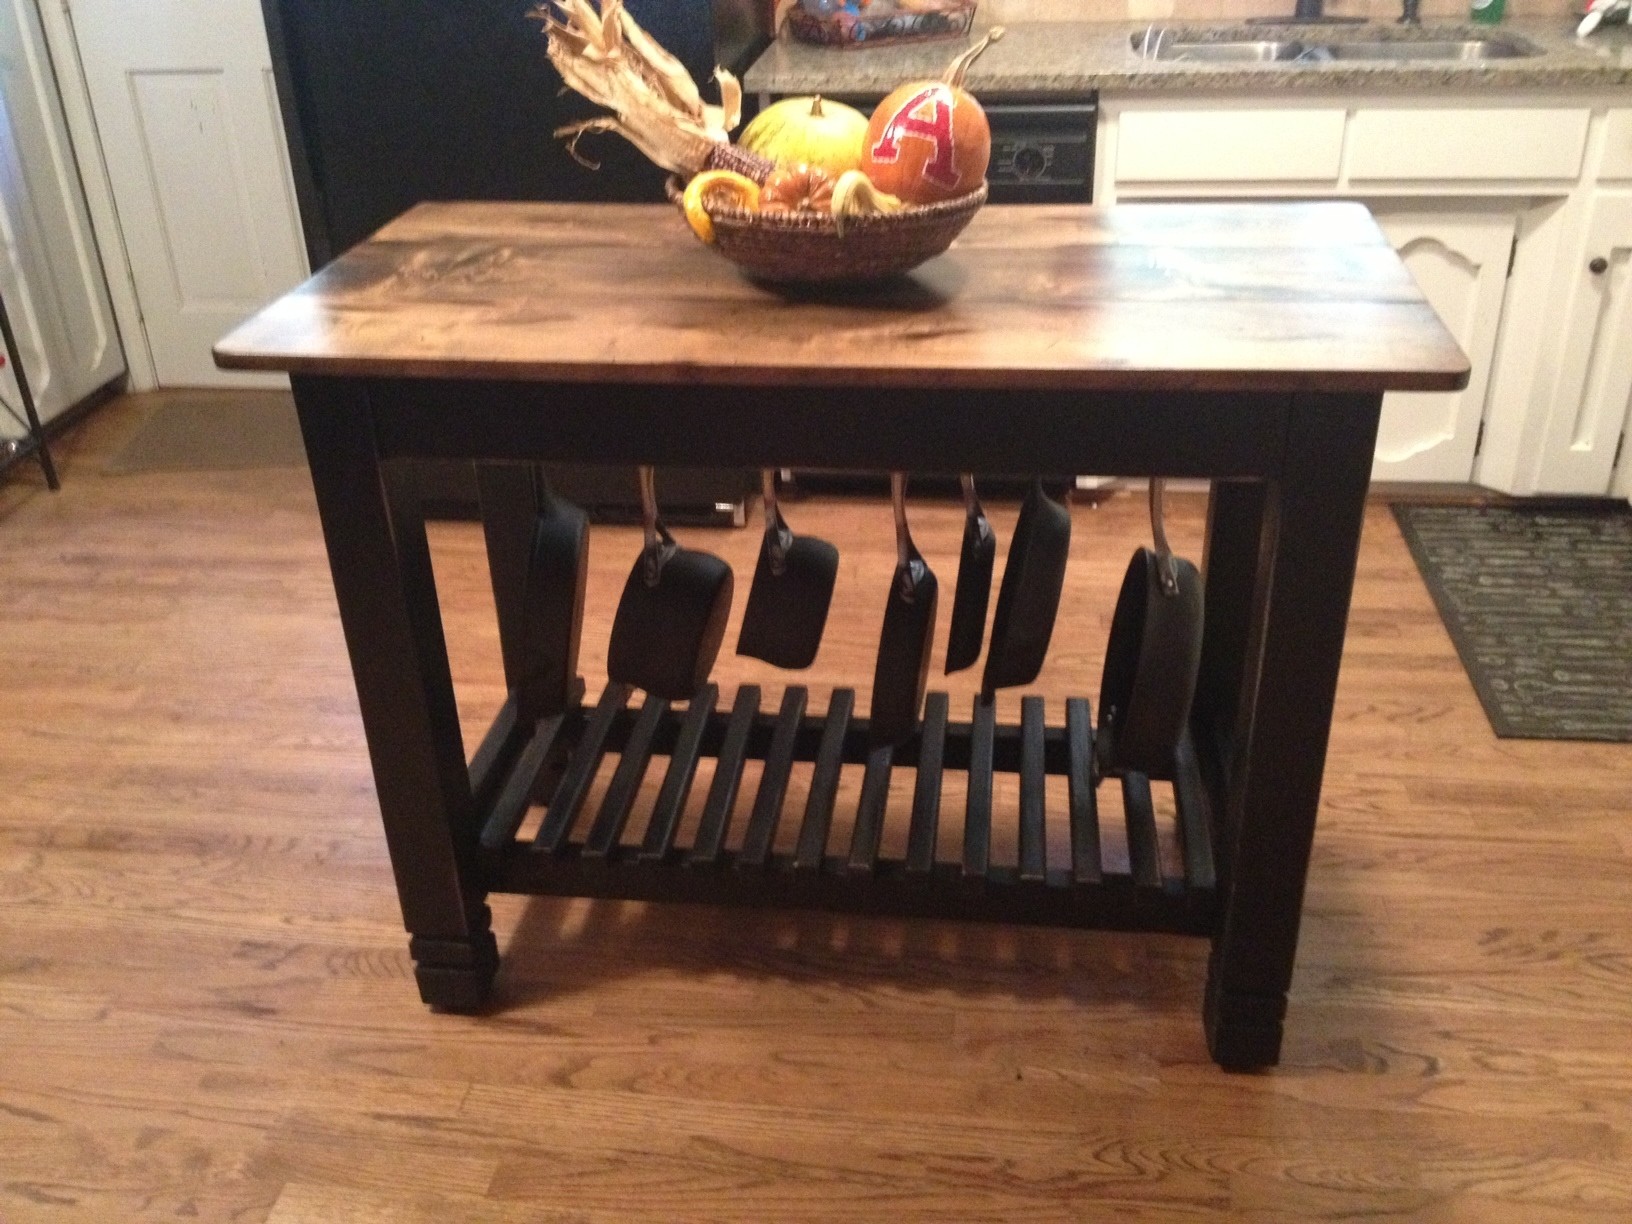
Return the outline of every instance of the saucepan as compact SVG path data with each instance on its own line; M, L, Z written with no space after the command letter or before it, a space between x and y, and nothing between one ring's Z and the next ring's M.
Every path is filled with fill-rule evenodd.
M1173 555L1165 535L1163 505L1165 481L1153 477L1149 495L1154 549L1139 548L1130 561L1115 607L1101 683L1097 757L1102 775L1141 772L1156 778L1172 777L1174 752L1189 716L1197 679L1202 644L1203 598L1200 574L1191 562Z

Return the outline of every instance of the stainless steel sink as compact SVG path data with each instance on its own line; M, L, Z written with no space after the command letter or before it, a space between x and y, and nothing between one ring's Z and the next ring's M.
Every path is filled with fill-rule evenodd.
M1220 41L1153 40L1145 47L1141 47L1141 36L1134 36L1133 49L1147 59L1234 63L1245 62L1271 62L1296 60L1304 51L1304 45L1298 41L1262 40Z
M1392 37L1311 39L1306 37L1233 38L1212 36L1205 30L1165 27L1155 27L1131 37L1130 44L1134 54L1149 60L1223 63L1310 64L1325 62L1474 62L1539 55L1538 47L1516 37L1472 34L1462 30L1402 32Z
M1306 47L1305 55L1323 54L1335 60L1392 61L1473 61L1527 57L1538 53L1539 49L1530 44L1506 38L1491 37L1447 40L1413 40L1397 39L1370 41L1339 41Z

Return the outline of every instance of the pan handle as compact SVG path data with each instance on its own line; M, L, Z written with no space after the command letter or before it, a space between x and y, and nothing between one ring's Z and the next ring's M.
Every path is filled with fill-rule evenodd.
M779 577L785 573L787 554L793 539L792 533L780 515L776 489L776 474L774 469L761 469L762 499L764 508L766 537L769 544L769 556L772 573Z
M1173 555L1165 534L1164 513L1165 479L1152 477L1149 483L1149 499L1151 522L1157 560L1159 581L1163 594L1170 597L1177 596L1179 589L1179 583Z
M643 550L644 580L648 587L656 587L660 580L664 566L677 547L672 537L659 518L655 487L655 469L651 466L639 466L638 473L645 542Z

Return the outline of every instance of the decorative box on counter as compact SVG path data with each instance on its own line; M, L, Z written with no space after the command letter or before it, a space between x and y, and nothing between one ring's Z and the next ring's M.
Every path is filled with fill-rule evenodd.
M844 49L961 37L970 32L977 0L796 0L788 6L785 28L792 38L802 42Z

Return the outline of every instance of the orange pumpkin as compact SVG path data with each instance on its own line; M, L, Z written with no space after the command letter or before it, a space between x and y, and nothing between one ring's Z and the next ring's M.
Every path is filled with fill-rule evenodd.
M963 89L941 82L920 81L897 88L879 105L869 124L861 169L878 188L913 204L927 204L967 195L983 183L992 150L989 123L979 103Z
M984 181L991 151L990 123L978 102L962 86L968 67L1003 32L999 26L952 62L942 81L916 81L897 88L875 109L868 126L860 167L876 187L911 204L927 204L961 197L978 189Z

